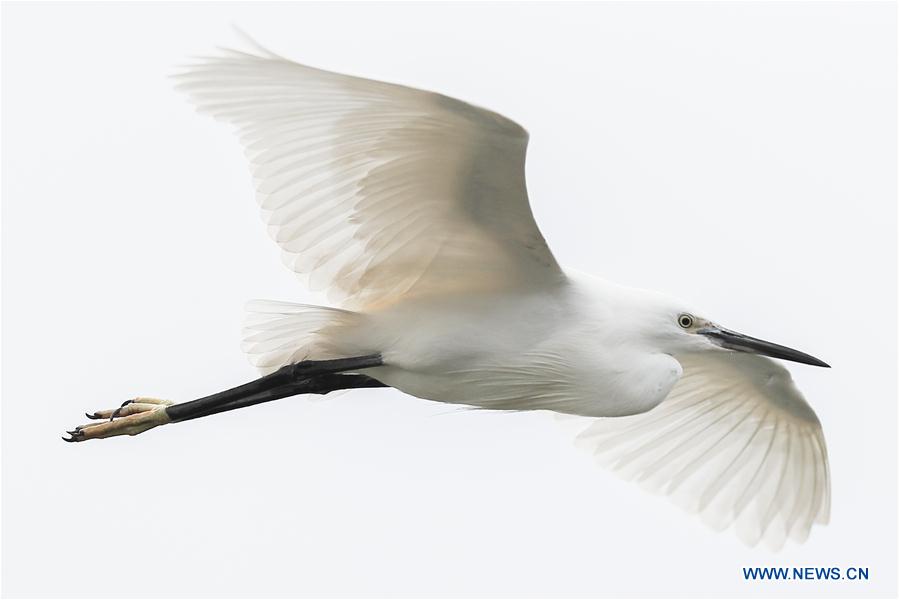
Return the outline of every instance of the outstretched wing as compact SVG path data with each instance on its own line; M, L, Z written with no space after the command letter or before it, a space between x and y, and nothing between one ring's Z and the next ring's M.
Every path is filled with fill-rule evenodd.
M516 123L497 114L442 95L396 85L337 74L304 66L259 49L258 55L228 50L219 56L202 58L177 75L177 88L185 91L201 111L235 125L251 164L259 202L271 234L282 249L286 263L298 274L311 274L310 285L316 289L328 288L332 299L353 307L388 303L399 296L478 291L553 284L564 277L534 221L526 193L524 166L528 133Z
M780 549L787 537L800 542L807 538L813 523L827 523L830 509L830 485L827 453L820 423L793 382L787 370L768 358L742 353L708 353L677 357L683 367L683 376L663 402L649 412L628 417L597 420L579 436L579 443L594 452L599 461L654 491L665 493L689 510L699 512L706 523L719 530L734 524L739 537L750 546L762 540L772 549Z

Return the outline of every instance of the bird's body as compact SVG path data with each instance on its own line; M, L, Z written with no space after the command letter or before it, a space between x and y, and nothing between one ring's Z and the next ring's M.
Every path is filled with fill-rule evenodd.
M311 340L286 344L286 349L303 348L303 359L323 359L381 353L386 364L366 372L390 386L420 398L492 409L532 410L541 409L592 417L619 416L644 412L661 402L682 373L679 362L651 345L651 328L644 317L657 307L670 306L674 319L676 302L653 292L626 288L571 270L554 284L543 288L409 298L369 312L330 311L319 307L264 303L253 305L269 312L269 319L255 319L246 337L253 337L268 321L281 328L292 315L320 314L325 324ZM264 356L264 373L288 362L283 355ZM647 328L646 344L634 331L643 325ZM246 347L252 356L256 349L251 342Z
M559 266L534 220L526 191L524 166L528 135L520 125L496 113L439 94L308 68L259 48L253 53L230 51L198 61L176 77L197 108L235 126L249 158L264 219L288 266L328 293L339 308L257 300L250 304L242 346L264 376L257 381L182 405L142 398L120 411L99 411L92 418L125 416L117 421L77 428L69 441L139 433L151 427L297 394L386 385L428 400L502 410L544 410L598 418L580 437L603 463L683 501L717 528L735 524L744 541L780 547L786 537L804 541L814 522L826 522L829 514L829 475L821 425L784 368L767 356L826 367L823 362L803 353L728 330L675 299L659 293L624 287Z

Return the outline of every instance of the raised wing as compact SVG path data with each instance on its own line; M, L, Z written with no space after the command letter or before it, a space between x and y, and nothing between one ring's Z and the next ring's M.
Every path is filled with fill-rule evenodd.
M272 236L282 249L285 261L297 274L311 274L310 285L316 289L328 288L331 299L353 308L388 303L400 296L469 292L554 284L564 277L533 219L526 192L524 166L528 135L522 127L498 114L435 93L328 72L297 64L260 49L256 55L226 49L220 56L202 58L174 77L201 111L235 125L251 164L259 203Z
M664 402L645 414L597 420L579 436L579 443L596 454L597 459L626 478L636 480L652 490L670 495L682 507L700 513L705 522L718 530L734 524L740 539L752 546L763 540L768 547L779 550L787 537L799 542L806 540L813 523L827 523L830 509L830 485L827 453L820 423L784 368L767 358L741 353L710 353L677 357L685 372Z

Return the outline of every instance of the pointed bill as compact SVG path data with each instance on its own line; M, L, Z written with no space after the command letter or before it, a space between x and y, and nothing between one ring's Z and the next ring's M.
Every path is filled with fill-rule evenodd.
M710 338L721 347L732 350L752 353L775 358L816 366L830 368L828 364L810 355L797 350L736 332L717 326L712 326L698 330L697 332Z

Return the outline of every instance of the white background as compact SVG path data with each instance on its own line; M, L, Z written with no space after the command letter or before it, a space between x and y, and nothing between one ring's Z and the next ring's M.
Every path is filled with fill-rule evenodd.
M668 595L887 596L896 594L896 11L893 3L630 4L594 5L4 5L3 10L3 592L10 596L265 596L338 595L627 596ZM794 376L822 420L830 452L833 484L832 523L778 554L743 547L733 535L709 532L695 518L596 467L550 415L471 412L408 397L393 390L360 391L318 401L300 397L161 429L139 436L68 446L58 437L87 411L109 407L137 394L189 400L256 377L237 346L243 303L251 297L313 301L280 262L257 214L244 157L227 127L195 113L165 77L180 60L236 40L229 24L238 24L276 52L316 66L433 89L500 111L530 129L528 180L535 215L559 261L621 282L680 295L726 326L805 350L832 363L831 371L791 364ZM869 582L743 582L741 566L869 567Z

